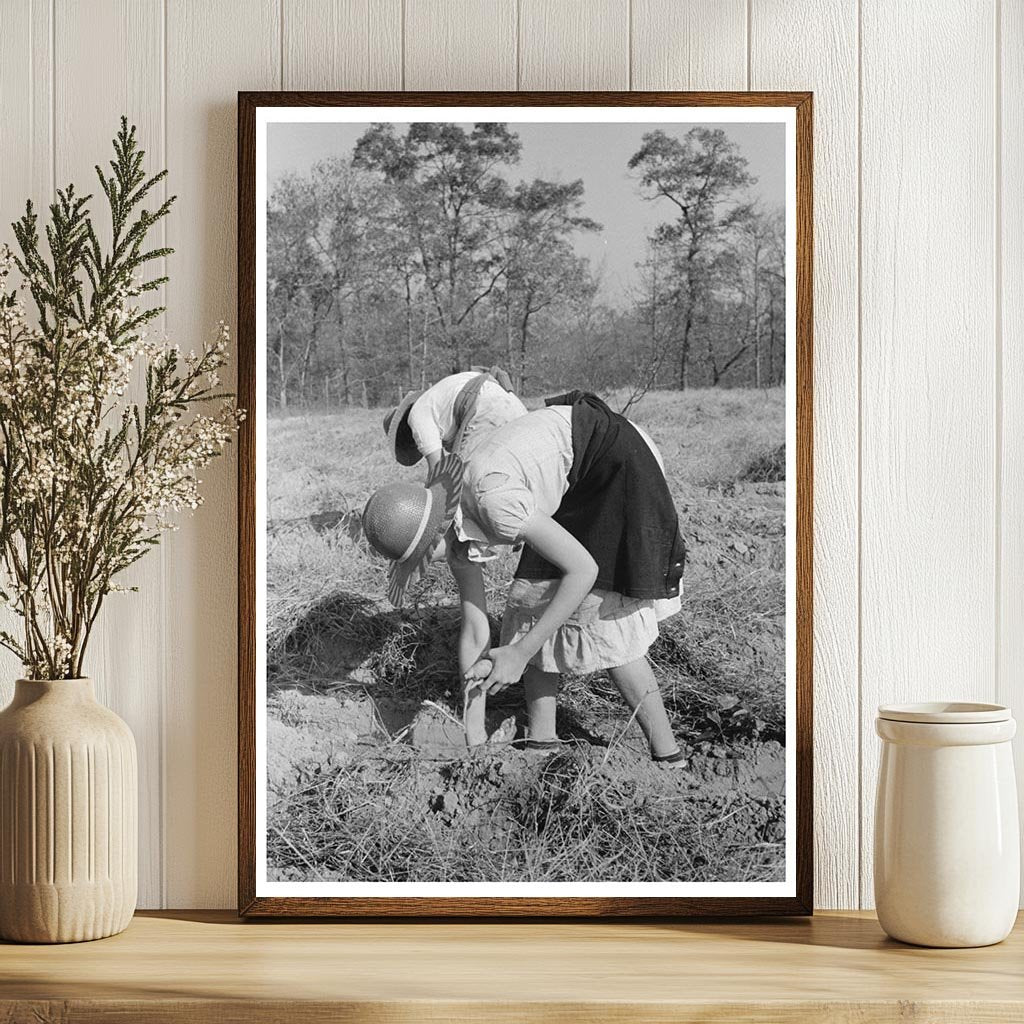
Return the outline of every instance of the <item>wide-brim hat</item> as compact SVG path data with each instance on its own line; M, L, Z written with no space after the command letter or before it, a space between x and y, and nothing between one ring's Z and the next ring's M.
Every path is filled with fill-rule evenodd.
M425 393L422 391L410 391L404 397L397 407L391 410L384 418L383 425L395 458L402 466L414 466L423 458L422 454L417 447L408 421L410 410L415 401Z
M391 559L387 597L396 608L402 606L408 584L423 574L437 539L448 530L456 514L461 496L464 465L459 456L449 453L444 455L428 476L424 486L408 481L390 484L378 489L370 498L363 512L363 529L369 543L379 553Z

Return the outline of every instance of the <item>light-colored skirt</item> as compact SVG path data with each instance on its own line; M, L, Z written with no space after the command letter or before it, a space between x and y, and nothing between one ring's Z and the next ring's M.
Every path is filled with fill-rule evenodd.
M679 612L681 603L678 596L669 599L647 600L627 597L612 591L596 589L590 592L577 610L545 643L529 663L542 671L555 673L582 674L626 665L644 656L659 634L658 622ZM539 581L515 579L511 587L501 627L501 644L510 644L525 636L544 612L554 593L558 580Z

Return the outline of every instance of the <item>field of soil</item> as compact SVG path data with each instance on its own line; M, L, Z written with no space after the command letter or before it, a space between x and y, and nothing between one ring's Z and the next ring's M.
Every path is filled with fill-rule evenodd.
M406 474L385 452L378 409L272 418L269 432L268 563L268 876L275 880L328 881L774 881L784 876L785 705L784 700L784 395L780 390L650 393L629 415L653 436L662 453L688 546L682 613L665 622L650 655L677 735L691 756L686 769L654 765L625 705L604 673L565 679L559 700L560 753L539 756L511 745L525 724L521 687L512 687L490 700L488 746L467 750L460 727L461 700L455 657L458 612L453 582L442 564L413 589L406 609L394 611L384 597L386 566L360 538L359 512L373 488ZM488 569L488 601L496 631L515 555Z

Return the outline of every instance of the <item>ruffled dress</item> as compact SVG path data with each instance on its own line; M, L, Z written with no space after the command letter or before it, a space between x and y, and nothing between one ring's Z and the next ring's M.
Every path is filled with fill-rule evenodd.
M519 543L525 522L537 511L552 516L566 492L573 459L571 406L551 406L526 415L490 433L476 449L466 466L461 509L455 524L459 558L482 563L497 556L499 547ZM680 611L680 596L663 599L638 599L607 590L593 589L570 617L546 642L529 663L544 672L582 674L622 666L643 657L659 633L658 622ZM512 583L501 628L501 644L509 644L525 636L544 612L560 581L517 579ZM662 459L649 435L636 427L663 466Z

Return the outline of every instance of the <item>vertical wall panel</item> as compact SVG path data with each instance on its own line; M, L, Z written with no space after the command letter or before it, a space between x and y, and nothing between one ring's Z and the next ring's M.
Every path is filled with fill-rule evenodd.
M396 90L402 87L402 0L283 0L283 88L288 89L346 90Z
M37 206L49 200L52 183L51 149L52 101L52 31L49 0L9 0L3 8L3 30L0 34L0 132L5 158L0 163L0 211L3 243L14 245L13 235L9 230L8 224L23 212L25 200L31 197Z
M888 0L863 0L862 21L862 501L861 514L862 606L862 902L872 903L870 857L877 748L872 726L877 703L942 698L990 700L994 695L995 605L995 404L993 125L995 67L993 2L950 2L935 6Z
M147 151L147 169L154 172L164 167L162 106L163 14L160 0L66 0L55 6L54 47L56 56L54 160L57 186L74 183L79 194L94 193L90 207L102 240L110 241L109 212L93 168L99 164L107 170L121 114L138 127L141 147ZM161 552L151 552L117 579L120 586L140 588L138 594L108 594L92 637L84 671L95 678L97 697L125 719L135 734L139 757L140 907L160 907L162 896L162 712L164 685L164 653L162 647L164 588ZM143 401L145 387L139 379L128 394L128 400ZM162 244L162 232L158 229L150 240L154 247Z
M1002 363L1001 367L1002 409L1001 439L1000 634L997 699L1014 708L1018 722L1024 721L1024 194L1021 187L1024 182L1024 3L1002 2L1002 42L1000 138L1001 228L998 240L1000 250ZM1015 742L1020 794L1024 812L1024 739Z
M405 0L404 48L405 56L404 88L411 90L514 90L517 86L516 37L516 0Z
M235 447L202 475L205 503L168 543L167 619L165 624L168 689L166 716L166 829L174 844L167 860L167 906L220 907L234 904L236 852L236 592L237 564ZM240 90L264 90L280 87L280 12L277 0L167 0L167 140L172 190L180 196L168 226L169 242L177 249L170 261L168 330L172 338L187 348L214 336L219 319L234 323L236 307L236 93ZM233 380L232 366L223 376Z
M26 200L31 198L38 209L44 210L52 195L52 28L50 0L11 0L3 8L3 26L0 32L0 142L5 157L0 160L0 244L16 245L10 224L23 213ZM0 707L6 706L13 694L14 681L23 674L19 658L0 647ZM18 636L20 620L7 609L0 609L0 627Z
M520 0L519 17L519 84L521 89L622 90L630 89L629 68L629 6L627 0Z
M32 166L33 109L32 78L33 49L32 42L32 5L30 0L17 4L10 4L5 17L4 30L0 35L0 137L8 151L25 153L27 160L0 160L0 245L14 246L14 237L8 226L21 212L25 199L33 195ZM4 648L0 648L0 708L5 707L13 695L14 682L22 673L18 657ZM6 608L0 608L0 628L17 636L19 619Z
M746 88L747 64L747 0L632 0L632 88L640 90L729 90Z
M858 711L857 496L858 492L857 157L857 23L855 7L822 0L754 0L751 23L751 84L754 89L809 89L815 92L814 182L815 188L815 546L815 899L820 907L856 907L859 899ZM807 38L818 40L818 45L806 46Z

